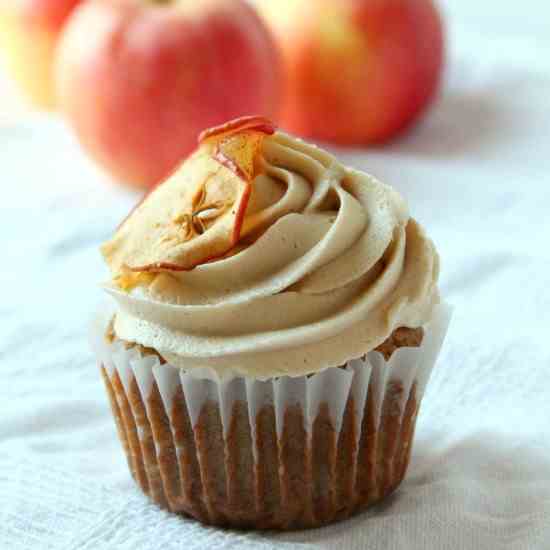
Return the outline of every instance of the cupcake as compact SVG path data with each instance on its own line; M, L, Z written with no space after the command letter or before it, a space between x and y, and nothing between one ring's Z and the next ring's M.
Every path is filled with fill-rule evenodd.
M449 309L440 300L437 285L439 265L437 252L396 191L368 175L342 165L332 155L278 130L267 120L251 116L202 133L197 149L165 183L157 187L135 208L101 250L113 277L104 288L114 299L114 308L104 312L94 327L94 346L130 471L141 490L162 507L209 524L240 527L285 529L318 526L349 516L386 497L398 487L407 470L419 406L448 325Z

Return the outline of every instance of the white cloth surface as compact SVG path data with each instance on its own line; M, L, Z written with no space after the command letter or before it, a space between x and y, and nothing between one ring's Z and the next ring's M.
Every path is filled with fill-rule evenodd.
M97 284L108 276L96 249L136 200L137 194L117 188L86 159L63 124L56 119L36 117L0 128L2 195L0 202L0 363L2 368L0 438L0 548L25 549L109 550L270 548L411 549L550 549L550 448L549 425L550 229L550 10L542 0L520 2L447 1L446 9L450 42L449 65L443 95L416 130L386 148L339 152L348 163L369 171L399 188L438 246L442 257L441 292L456 307L449 334L422 405L411 466L401 489L384 504L349 521L317 530L286 533L243 533L213 529L160 511L143 498L130 480L100 378L87 342L87 322L101 297Z

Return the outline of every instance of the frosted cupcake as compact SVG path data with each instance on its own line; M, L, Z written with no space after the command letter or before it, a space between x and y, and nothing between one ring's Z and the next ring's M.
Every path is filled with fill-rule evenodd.
M436 250L397 192L370 176L341 165L332 155L277 130L268 121L249 117L203 133L198 148L169 179L146 197L101 249L113 276L105 289L116 301L116 310L95 328L95 346L119 433L131 473L143 491L161 506L211 524L258 528L291 528L316 526L344 518L384 498L396 489L406 473L420 401L448 325L449 309L441 304L437 286L439 266Z

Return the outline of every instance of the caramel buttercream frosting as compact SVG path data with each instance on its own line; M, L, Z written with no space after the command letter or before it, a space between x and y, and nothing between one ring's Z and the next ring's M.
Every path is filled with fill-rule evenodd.
M379 346L398 327L418 328L428 324L439 298L437 287L439 264L437 252L419 224L410 217L405 202L395 190L367 174L346 167L330 154L276 129L266 120L250 117L204 133L197 149L166 182L155 188L121 225L112 239L101 247L112 274L112 281L104 286L119 304L113 327L118 338L157 350L170 364L188 371L205 368L218 377L246 376L260 379L311 374L361 356Z

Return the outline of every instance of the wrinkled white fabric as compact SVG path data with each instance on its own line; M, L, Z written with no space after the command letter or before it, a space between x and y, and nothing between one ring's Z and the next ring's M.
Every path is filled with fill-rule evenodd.
M336 152L345 163L365 169L398 188L442 254L441 293L455 307L451 326L422 405L410 472L397 494L378 508L343 523L313 531L282 534L248 534L212 529L160 512L139 494L128 474L103 388L87 343L87 321L102 295L96 281L109 277L97 250L135 200L135 195L112 187L81 154L69 133L55 120L34 119L0 128L1 199L0 322L1 409L0 432L0 549L112 550L274 548L339 548L343 550L472 550L547 550L550 545L550 450L548 397L550 302L548 284L550 265L550 131L549 127L550 67L549 7L541 0L528 0L524 3L447 1L451 47L445 94L415 132L384 149Z

